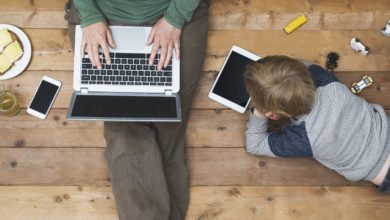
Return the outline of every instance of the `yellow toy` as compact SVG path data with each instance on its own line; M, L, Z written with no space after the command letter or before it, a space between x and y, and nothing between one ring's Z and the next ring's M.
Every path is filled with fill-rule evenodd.
M292 32L304 24L308 21L306 17L304 16L306 15L302 15L296 18L284 27L284 31L288 34Z

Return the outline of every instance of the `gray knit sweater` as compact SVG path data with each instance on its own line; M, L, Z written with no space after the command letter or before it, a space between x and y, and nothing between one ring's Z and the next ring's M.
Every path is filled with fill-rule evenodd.
M268 124L266 119L257 118L253 113L250 114L246 134L246 151L251 154L284 157L313 157L323 165L334 170L348 179L354 181L363 179L370 180L376 177L390 153L390 133L388 128L389 120L381 106L368 103L363 99L355 95L331 73L316 65L312 65L308 68L311 73L316 87L316 95L314 104L310 113L303 116L296 120L291 120L290 124L284 127L281 132L273 133L267 133Z

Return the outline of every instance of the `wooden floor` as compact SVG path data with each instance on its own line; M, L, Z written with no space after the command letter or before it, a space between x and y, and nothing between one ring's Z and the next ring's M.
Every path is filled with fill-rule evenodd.
M188 157L191 182L191 200L187 219L221 219L225 220L270 219L390 219L390 195L379 194L373 185L361 182L351 183L335 173L326 169L311 159L277 159L249 156L244 149L244 133L247 117L227 109L207 98L207 92L230 47L235 44L262 55L283 54L310 60L324 66L326 53L336 51L341 55L337 75L340 80L349 85L368 73L376 82L360 95L369 101L379 103L390 111L390 38L383 35L380 31L390 17L390 0L354 0L332 1L300 0L211 0L209 41L204 71L193 107L187 132L188 144ZM73 219L80 220L104 220L117 219L115 207L105 162L103 158L104 146L102 122L68 122L65 117L72 90L72 76L73 54L67 34L67 23L63 20L65 0L0 0L0 23L10 23L23 28L30 38L33 48L33 57L28 69L20 76L3 82L16 92L23 108L18 116L10 118L0 117L0 219L9 220ZM48 75L61 81L63 86L51 112L46 120L40 120L27 115L25 109L43 75ZM281 30L284 25L301 13L307 14L309 22L291 35L287 35ZM355 54L349 46L351 37L358 37L372 49L368 56Z

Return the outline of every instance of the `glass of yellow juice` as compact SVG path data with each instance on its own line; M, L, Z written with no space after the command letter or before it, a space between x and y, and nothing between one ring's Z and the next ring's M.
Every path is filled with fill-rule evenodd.
M20 108L19 103L14 93L8 90L0 90L0 114L6 116L14 116L19 112Z

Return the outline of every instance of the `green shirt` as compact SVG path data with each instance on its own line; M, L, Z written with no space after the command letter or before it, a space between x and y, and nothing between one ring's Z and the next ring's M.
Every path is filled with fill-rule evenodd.
M74 0L75 5L79 12L82 28L101 21L109 20L132 24L154 23L163 16L172 25L177 28L181 29L185 23L191 20L194 11L199 4L200 0Z

